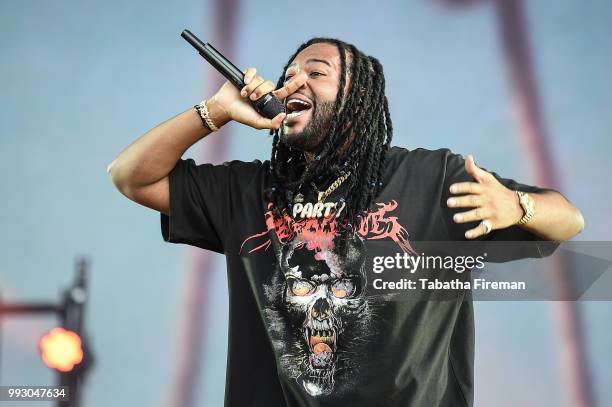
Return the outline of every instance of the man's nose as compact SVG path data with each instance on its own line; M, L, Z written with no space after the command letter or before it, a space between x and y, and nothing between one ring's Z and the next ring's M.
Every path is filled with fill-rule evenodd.
M303 89L307 86L308 80L309 79L307 73L305 72L298 72L300 73L296 74L294 78L291 78L297 81L301 85L296 89L298 90ZM299 79L298 77L299 75Z

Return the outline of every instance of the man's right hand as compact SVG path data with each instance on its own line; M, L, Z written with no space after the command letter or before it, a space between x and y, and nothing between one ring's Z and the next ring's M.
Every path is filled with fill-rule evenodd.
M251 103L270 92L282 101L306 83L307 79L306 73L302 72L294 76L280 88L275 91L275 84L269 80L264 80L261 76L256 74L256 68L250 67L245 72L244 79L245 87L239 91L231 82L226 81L221 87L207 102L211 118L218 128L230 120L239 122L256 129L278 129L287 114L280 113L272 119L265 118L255 110Z
M170 214L169 193L169 174L186 150L203 137L211 132L203 128L199 115L191 108L184 112L162 123L149 131L123 150L107 168L113 182L120 192L133 201L166 214ZM254 100L272 91L279 100L284 100L307 82L307 74L295 75L278 90L274 90L274 84L270 81L266 81L257 74L255 68L250 68L245 71L244 97L231 83L227 82L207 102L210 117L214 124L219 127L229 121L234 120L257 129L277 129L285 117L285 113L281 113L271 120L260 115L251 105L249 99Z

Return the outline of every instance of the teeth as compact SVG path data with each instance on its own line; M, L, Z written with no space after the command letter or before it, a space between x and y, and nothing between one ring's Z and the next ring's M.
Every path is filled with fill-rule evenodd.
M297 117L301 115L306 111L304 110L300 110L302 111L298 111L290 113L285 117L287 118L292 118Z
M291 100L287 101L287 105L289 103L296 102L306 106L310 106L309 104L299 99L289 99Z
M304 111L308 110L311 106L310 104L301 100L293 98L294 99L289 99L286 103L286 107L290 110L295 110L293 111L289 113L288 113L286 117L289 118L295 118L303 114L305 112ZM296 104L305 107L305 109L300 110L296 110L293 108L297 107ZM292 105L294 106L289 106Z

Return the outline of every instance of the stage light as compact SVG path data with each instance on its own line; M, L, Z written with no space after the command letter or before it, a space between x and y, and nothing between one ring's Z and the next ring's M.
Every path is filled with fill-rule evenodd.
M45 364L49 367L65 373L70 371L83 360L83 355L82 342L80 336L74 332L58 327L52 329L40 339L39 346L42 358Z

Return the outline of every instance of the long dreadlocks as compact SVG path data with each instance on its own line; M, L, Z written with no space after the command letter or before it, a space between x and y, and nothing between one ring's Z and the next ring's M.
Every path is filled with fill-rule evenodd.
M333 111L340 113L333 116L326 135L311 161L307 162L303 152L280 141L279 130L271 130L269 134L274 135L270 167L273 183L267 194L272 201L274 210L278 216L285 209L292 210L293 199L299 192L300 187L331 174L343 175L349 170L351 175L346 179L347 189L346 197L339 199L345 201L345 208L337 220L343 235L358 227L359 218L370 205L372 200L381 189L385 157L391 143L393 130L385 90L385 82L382 64L375 58L364 54L352 45L337 39L317 37L303 43L288 61L277 83L277 89L284 85L284 75L290 64L301 51L312 44L321 43L328 43L336 45L339 51L341 66L341 74L338 92ZM344 90L347 79L347 53L351 55L350 74L351 85L347 92L346 100L343 105L345 97ZM351 134L356 136L350 141Z

